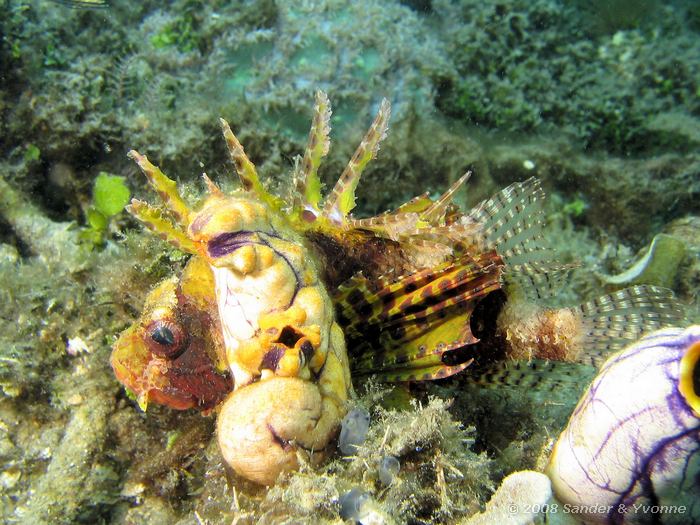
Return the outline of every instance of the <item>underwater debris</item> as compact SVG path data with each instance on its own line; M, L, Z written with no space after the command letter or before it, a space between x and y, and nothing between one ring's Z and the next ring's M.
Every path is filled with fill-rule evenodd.
M618 287L629 286L635 284L649 284L668 288L672 288L676 280L678 269L683 261L686 252L685 243L681 240L668 234L656 234L643 256L627 270L617 275L600 275L601 279L607 284Z
M354 488L341 496L339 501L341 506L340 513L340 517L345 520L350 520L361 525L394 525L396 522L385 512L380 507L370 494L358 488Z
M666 521L680 523L696 522L700 517L700 508L697 504L700 496L700 465L698 458L700 447L700 326L685 328L668 328L648 335L609 359L581 399L555 446L546 471L552 482L556 496L562 503L582 509L579 517L592 522L617 522L628 518L632 522ZM627 518L624 511L637 508L635 514ZM645 512L641 507L653 509Z
M345 416L341 422L341 428L338 440L338 447L343 454L348 455L354 454L357 450L359 445L363 444L366 438L369 429L370 415L368 411L360 406L349 411Z
M42 259L48 264L54 264L71 272L79 270L87 265L84 251L80 248L77 230L69 223L54 222L47 217L26 198L10 186L4 178L0 178L0 215L12 228L15 235L30 249L32 254Z

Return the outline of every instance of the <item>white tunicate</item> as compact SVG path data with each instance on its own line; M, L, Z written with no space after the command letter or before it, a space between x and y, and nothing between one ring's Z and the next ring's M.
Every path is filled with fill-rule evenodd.
M400 469L400 463L398 459L392 456L383 456L379 462L379 469L378 473L380 482L387 486L391 485L393 482Z
M339 501L341 506L340 513L340 517L344 520L352 519L359 522L364 514L363 505L370 499L370 495L366 492L358 488L354 488L341 496Z
M366 439L369 427L370 415L364 408L357 407L348 412L342 421L340 434L338 444L340 451L345 455L351 455L356 453L358 448Z

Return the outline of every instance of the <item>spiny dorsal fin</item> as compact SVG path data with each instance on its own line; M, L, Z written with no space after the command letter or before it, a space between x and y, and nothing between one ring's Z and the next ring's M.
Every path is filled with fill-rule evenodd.
M198 253L195 243L188 237L184 230L176 226L169 220L163 217L160 209L154 207L145 202L136 199L132 199L131 203L126 207L127 211L135 217L147 227L161 238L182 251L194 254Z
M227 121L220 117L220 122L229 153L230 158L235 168L242 186L245 191L252 191L263 201L270 206L276 209L280 209L283 203L279 198L269 193L262 184L258 176L255 166L250 160L246 154L243 147L232 131Z
M295 180L296 194L295 198L301 201L299 207L303 210L309 207L317 213L321 196L321 184L318 174L318 169L322 158L328 153L330 144L330 125L331 109L327 94L320 90L316 92L313 120L306 147L299 171Z
M127 156L135 161L147 178L148 182L158 194L167 208L172 214L176 221L182 228L186 228L189 224L191 211L177 190L177 184L149 161L147 157L134 150L128 152ZM144 203L138 202L136 208L143 208Z
M456 192L471 176L471 172L469 170L461 177L436 201L420 215L420 219L430 224L439 224L444 217L447 207L451 202Z
M376 157L380 142L385 138L388 127L388 123L390 116L390 104L387 99L383 99L378 113L371 126L335 185L323 208L323 214L336 224L342 224L355 206L355 191L362 172L370 160Z

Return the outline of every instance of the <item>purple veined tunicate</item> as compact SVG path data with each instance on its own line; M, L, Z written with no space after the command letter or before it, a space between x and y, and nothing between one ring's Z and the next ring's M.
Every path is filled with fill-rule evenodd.
M644 523L681 524L700 523L700 325L685 329L671 328L652 333L608 359L576 407L566 428L557 441L547 468L557 499L580 518L589 523Z
M351 455L356 453L359 445L365 442L369 427L370 415L364 408L356 407L349 411L343 419L341 425L341 429L338 441L338 446L341 452L345 455Z

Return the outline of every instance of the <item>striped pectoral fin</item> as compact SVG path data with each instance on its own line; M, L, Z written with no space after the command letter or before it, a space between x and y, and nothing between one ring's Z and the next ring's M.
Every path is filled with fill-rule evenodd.
M475 364L463 375L463 380L468 384L476 385L482 388L513 388L526 392L534 398L544 396L544 400L548 400L549 395L557 392L566 397L572 391L574 400L580 394L580 390L588 384L595 374L595 368L574 363L533 359L529 361L521 360L498 361L482 365Z
M474 258L465 258L459 262L444 264L434 268L424 270L390 283L380 283L380 288L375 291L371 290L367 281L360 278L354 280L340 290L335 299L345 329L362 331L363 326L374 324L386 329L395 325L427 318L433 314L482 296L500 287L501 260L491 251Z
M380 333L380 340L373 345L368 341L362 348L362 353L353 358L353 367L358 374L367 374L378 375L389 381L420 380L423 374L434 374L434 377L422 377L422 379L433 379L445 377L457 373L465 368L469 362L447 364L445 358L449 352L478 342L471 332L469 320L473 307L453 309L447 319L438 318L428 323L417 325L415 331L410 328L416 323L408 323L406 327L392 334L388 331ZM408 341L404 335L419 333ZM393 375L401 379L386 379L388 375ZM445 341L452 341L448 345Z
M646 285L636 285L595 299L581 305L577 309L582 319L582 343L583 351L580 361L598 366L612 353L619 350L640 338L644 334L661 328L673 326L684 326L687 322L684 305L677 300L671 290L661 287Z
M457 365L452 365L440 364L432 366L419 367L400 369L394 369L384 370L372 375L379 380L385 382L402 382L425 381L443 379L457 374L461 372L470 365L472 361L468 361Z

